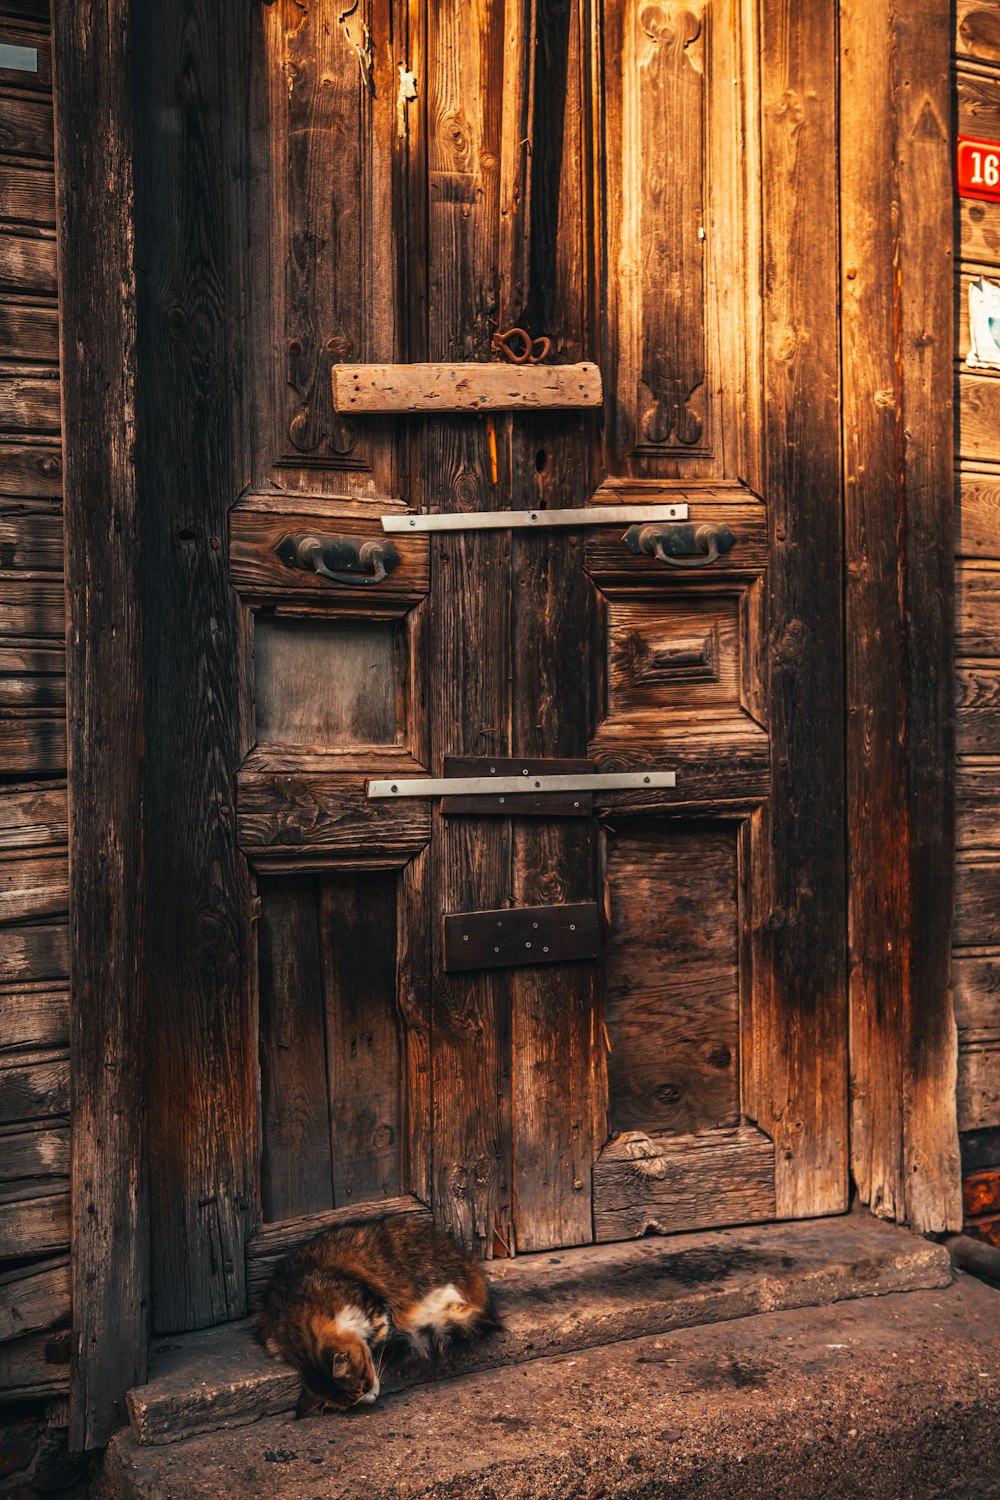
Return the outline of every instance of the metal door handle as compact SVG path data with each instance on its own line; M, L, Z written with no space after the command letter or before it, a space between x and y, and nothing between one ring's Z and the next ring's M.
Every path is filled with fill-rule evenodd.
M342 535L288 534L275 547L275 552L286 566L315 573L334 582L350 586L368 586L380 583L399 563L399 554L392 542L383 538L369 539Z
M683 523L665 526L636 524L629 527L622 539L626 546L635 554L644 553L670 566L691 568L708 566L733 547L736 539L731 529L725 525Z

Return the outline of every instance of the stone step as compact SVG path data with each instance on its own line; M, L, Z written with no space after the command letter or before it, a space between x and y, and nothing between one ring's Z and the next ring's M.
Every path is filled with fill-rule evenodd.
M531 1255L491 1263L490 1276L505 1327L500 1335L461 1349L443 1366L386 1370L382 1385L386 1391L686 1327L721 1322L773 1310L824 1306L849 1298L948 1285L952 1274L947 1250L859 1212L828 1219L730 1229ZM295 1408L300 1385L295 1371L269 1357L255 1341L249 1320L162 1341L155 1347L150 1382L129 1392L128 1403L134 1437L142 1444L167 1444L191 1435L242 1425Z
M110 1447L100 1500L400 1500L693 1500L861 1500L980 1500L1000 1496L1000 1293L961 1275L948 1288L850 1300L828 1307L773 1312L544 1358L396 1393L371 1406L300 1422L286 1415L165 1445L140 1445L129 1431L118 1435Z

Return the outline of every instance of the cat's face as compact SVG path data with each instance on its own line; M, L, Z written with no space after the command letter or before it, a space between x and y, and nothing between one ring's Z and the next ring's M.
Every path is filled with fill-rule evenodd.
M306 1376L297 1409L298 1417L317 1415L329 1410L346 1410L358 1404L375 1402L380 1392L380 1384L367 1343L357 1335L339 1332L328 1335L318 1349L315 1366Z

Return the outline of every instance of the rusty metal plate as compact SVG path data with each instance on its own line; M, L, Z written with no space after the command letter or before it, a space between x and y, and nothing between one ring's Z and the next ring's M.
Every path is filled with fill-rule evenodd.
M600 921L597 903L578 903L556 906L513 908L447 915L443 917L444 967L447 972L551 963L597 958L600 948Z

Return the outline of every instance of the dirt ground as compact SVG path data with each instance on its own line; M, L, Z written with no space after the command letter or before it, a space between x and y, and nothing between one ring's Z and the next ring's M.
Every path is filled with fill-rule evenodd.
M668 1496L749 1500L962 1497L1000 1497L1000 1292L961 1274L950 1288L841 1303L825 1309L774 1313L596 1348L401 1392L357 1413L300 1422L286 1416L165 1446L140 1448L125 1436L115 1440L100 1500L248 1500L265 1495L283 1500L416 1500L595 1500Z

